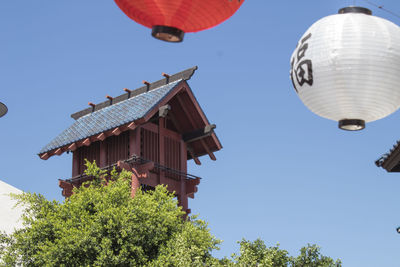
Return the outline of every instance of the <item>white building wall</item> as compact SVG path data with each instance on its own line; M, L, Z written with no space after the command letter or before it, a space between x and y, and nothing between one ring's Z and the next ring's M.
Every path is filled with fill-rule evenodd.
M0 231L4 231L8 234L12 233L16 228L19 228L23 225L20 219L23 209L20 207L14 207L17 202L8 195L12 193L18 194L23 192L22 191L0 180Z

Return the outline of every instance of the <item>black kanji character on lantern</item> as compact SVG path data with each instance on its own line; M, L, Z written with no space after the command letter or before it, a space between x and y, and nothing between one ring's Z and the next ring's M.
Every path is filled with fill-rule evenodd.
M296 77L297 82L301 87L305 83L309 84L311 87L313 83L313 80L312 61L308 59L303 59L305 56L306 52L308 48L308 43L305 42L313 35L310 33L302 39L300 43L302 45L298 48L297 53L297 55L292 59L291 66L292 66L291 75L292 82L297 93L297 89L294 82L293 75L297 76ZM296 65L295 63L296 60Z

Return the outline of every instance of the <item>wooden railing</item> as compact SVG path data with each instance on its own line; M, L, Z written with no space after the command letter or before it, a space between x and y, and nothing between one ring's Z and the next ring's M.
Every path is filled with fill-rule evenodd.
M191 174L182 172L178 170L165 166L159 164L155 162L153 171L157 173L161 171L165 173L166 176L177 180L185 179L187 180L200 179L202 178ZM144 164L153 161L135 155L130 158L122 161L129 164L138 165ZM93 179L93 177L85 174L81 174L71 178L64 180L62 180L71 183L81 183ZM109 172L116 168L117 170L117 163L115 163L99 169Z

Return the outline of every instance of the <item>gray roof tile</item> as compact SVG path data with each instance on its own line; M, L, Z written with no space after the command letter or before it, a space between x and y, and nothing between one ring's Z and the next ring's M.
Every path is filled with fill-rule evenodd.
M38 153L41 154L49 151L100 133L133 121L142 118L158 104L168 93L172 91L175 87L183 79L180 79L170 83L132 97L112 105L103 108L78 118L74 123L55 138Z

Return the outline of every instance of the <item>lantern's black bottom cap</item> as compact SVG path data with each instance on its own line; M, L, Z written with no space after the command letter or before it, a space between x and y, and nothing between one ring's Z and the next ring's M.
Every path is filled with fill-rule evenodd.
M177 28L173 27L157 25L156 25L152 27L152 36L160 40L161 40L169 42L181 42L183 41L184 33L183 31Z
M364 120L354 119L342 119L344 120L340 120L339 123L338 127L343 130L352 131L356 131L361 130L365 128L365 122Z

